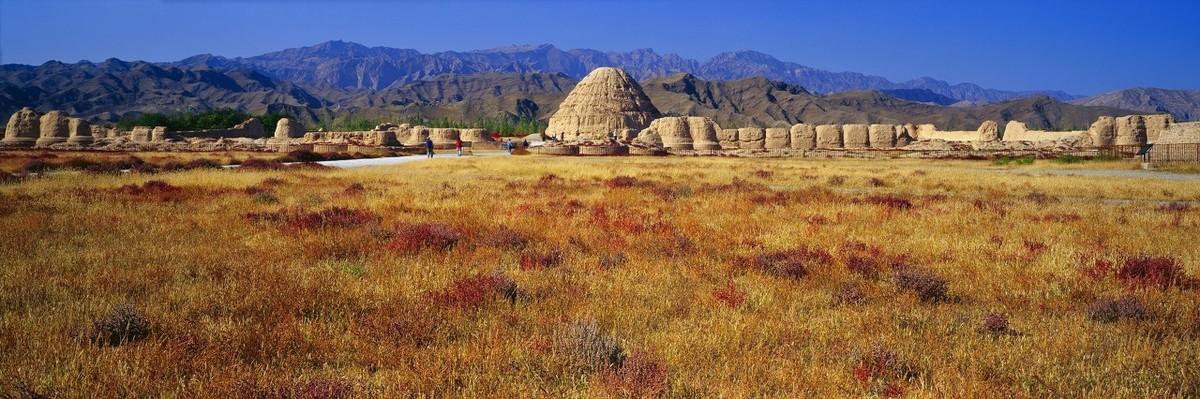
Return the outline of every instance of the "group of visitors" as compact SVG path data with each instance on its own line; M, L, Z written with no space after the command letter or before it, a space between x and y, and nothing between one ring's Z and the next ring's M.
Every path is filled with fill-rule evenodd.
M427 137L425 141L425 146L428 159L434 157L434 144L432 140ZM463 149L464 143L460 138L456 138L454 144L457 156L461 157L463 153Z

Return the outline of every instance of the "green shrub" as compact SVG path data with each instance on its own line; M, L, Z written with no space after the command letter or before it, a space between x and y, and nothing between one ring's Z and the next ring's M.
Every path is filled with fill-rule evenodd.
M1075 155L1063 154L1065 155L1060 155L1054 159L1054 162L1062 164L1071 164L1080 163L1086 160L1081 157Z

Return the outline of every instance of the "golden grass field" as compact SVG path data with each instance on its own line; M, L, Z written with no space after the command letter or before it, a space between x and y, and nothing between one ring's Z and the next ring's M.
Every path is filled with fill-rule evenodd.
M1192 181L1039 175L984 161L885 161L701 158L563 158L529 157L440 159L398 166L343 170L198 170L153 174L55 173L0 185L0 384L1 394L67 397L983 397L1200 397L1200 183Z

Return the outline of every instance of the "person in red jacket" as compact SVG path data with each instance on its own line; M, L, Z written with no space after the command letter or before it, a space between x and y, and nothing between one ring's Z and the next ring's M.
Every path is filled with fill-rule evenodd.
M455 147L458 158L462 156L463 141L460 138L456 138L455 143Z

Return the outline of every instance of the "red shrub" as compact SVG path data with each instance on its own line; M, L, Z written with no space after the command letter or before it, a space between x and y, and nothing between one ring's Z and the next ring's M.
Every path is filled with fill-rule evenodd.
M300 229L337 228L354 227L377 220L377 217L374 213L363 210L338 207L334 207L316 212L310 212L293 215L287 222L288 226L292 228Z
M894 275L894 282L897 288L915 293L921 301L928 302L936 302L946 299L948 294L948 283L946 279L930 270L926 269L909 266L900 266L895 268Z
M715 290L712 293L713 298L723 305L728 306L732 308L736 308L742 305L746 299L746 291L743 290L737 287L732 280L728 280L725 286Z
M809 273L809 268L829 265L832 261L832 257L828 252L818 249L795 248L791 249L760 254L754 257L741 259L739 263L776 276L797 279L801 278Z
M366 192L365 186L360 183L352 183L343 190L342 194L349 196L355 196L360 195Z
M1160 212L1167 213L1186 213L1191 211L1194 209L1188 203L1184 202L1170 202L1161 205L1156 209Z
M487 246L504 249L517 249L524 248L530 241L527 235L503 225L489 232L480 239L481 243Z
M298 397L305 399L338 399L349 398L353 396L354 389L353 385L346 381L341 379L325 377L314 379L304 384L299 393Z
M1058 197L1035 191L1026 195L1025 199L1031 202L1035 203L1039 205L1044 205L1053 203L1057 203L1061 200Z
M244 170L279 170L287 167L282 162L258 159L250 159L245 161L244 161L239 165L239 169Z
M178 201L184 199L184 189L159 180L152 180L144 183L140 186L132 184L125 185L115 190L116 193L129 196L156 200L161 201Z
M786 205L789 201L789 197L785 193L779 192L768 194L756 194L750 197L750 201L757 206L782 205Z
M1116 277L1130 287L1136 288L1145 287L1152 287L1167 288L1172 286L1191 285L1190 279L1184 272L1182 268L1174 258L1168 257L1135 256L1125 259L1120 267L1116 272Z
M757 170L753 172L753 176L758 178L765 179L771 178L774 174L774 172L773 171L765 170Z
M286 210L271 212L248 213L243 215L245 219L256 222L267 222L280 223L291 229L302 230L329 228L343 228L354 227L377 220L378 216L370 211L338 207L335 207L315 212L308 212L300 211L290 212Z
M537 185L542 187L549 186L562 181L563 179L558 176L554 174L547 174L542 176L538 180Z
M401 224L395 228L387 245L388 249L402 251L414 251L428 248L442 250L447 250L451 248L461 240L461 235L452 227L444 224L432 223L418 223L414 224Z
M832 296L833 303L837 305L859 305L867 302L867 294L859 284L851 282L847 282L840 285L834 292Z
M605 181L605 185L610 188L622 188L633 187L639 184L638 180L636 178L629 176L615 176Z
M865 202L876 205L879 205L891 210L907 210L913 207L913 204L907 199L891 195L874 195L866 198Z
M1023 240L1023 247L1027 250L1030 255L1035 256L1041 255L1043 253L1048 250L1048 246L1040 241L1034 240Z
M889 349L880 345L876 345L861 355L852 370L854 378L864 387L881 395L888 396L901 396L905 392L902 383L919 378L920 374L918 370Z
M667 387L668 379L668 367L658 358L649 353L638 351L629 356L617 367L605 369L600 376L600 380L608 391L618 397L647 398L662 396Z
M1009 325L1008 318L1001 314L992 313L987 315L983 318L982 325L983 331L996 334L1003 334L1009 332Z
M427 293L426 297L434 303L443 306L465 309L477 309L496 297L503 297L514 302L521 294L515 282L500 273L491 275L477 275L454 280L450 285L439 291Z
M560 251L556 250L549 250L544 252L532 250L524 250L520 255L519 265L522 270L544 269L553 267L559 264L562 260L562 255Z

